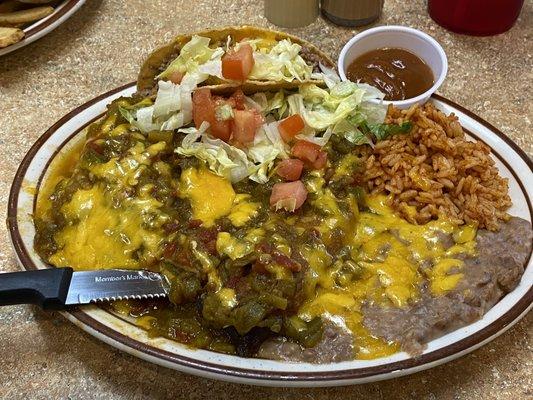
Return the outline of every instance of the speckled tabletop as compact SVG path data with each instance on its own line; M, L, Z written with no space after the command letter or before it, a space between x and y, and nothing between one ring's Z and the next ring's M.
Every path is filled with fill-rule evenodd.
M31 305L0 308L0 399L143 399L147 398L316 399L336 398L351 399L533 399L533 360L532 337L533 317L531 313L501 337L469 355L440 367L396 380L343 388L292 390L241 386L197 378L150 364L118 351L83 332L58 314L43 312ZM164 43L178 33L231 24L251 24L271 26L263 17L262 1L201 0L197 1L88 0L76 15L44 38L0 59L0 213L5 216L9 188L19 162L36 138L64 114L99 94L135 79L140 63L154 47ZM383 16L377 24L400 24L419 28L433 35L443 46L448 55L450 66L448 77L439 93L468 108L499 128L519 144L529 155L533 155L533 142L531 131L533 80L533 1L526 0L518 24L505 34L488 38L477 38L452 34L437 26L426 13L424 0L386 0ZM308 27L290 31L315 43L335 58L343 45L357 30L340 28L319 19ZM5 230L0 233L0 271L18 270Z

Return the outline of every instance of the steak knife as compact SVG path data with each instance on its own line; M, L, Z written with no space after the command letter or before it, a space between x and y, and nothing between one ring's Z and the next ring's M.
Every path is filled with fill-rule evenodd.
M62 310L70 306L126 299L143 299L163 297L167 295L169 288L166 278L160 274L143 270L122 270L118 269L85 271L74 271L70 267L8 273L0 273L0 305L29 304L36 304L46 310Z

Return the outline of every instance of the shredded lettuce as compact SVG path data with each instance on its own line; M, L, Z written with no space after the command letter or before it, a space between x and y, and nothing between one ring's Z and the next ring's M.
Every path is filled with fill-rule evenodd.
M375 87L365 83L362 83L358 82L357 84L359 88L365 90L365 94L363 98L364 102L372 99L377 99L382 100L385 96L385 94Z
M193 103L192 102L192 93L203 80L203 77L197 74L193 73L187 73L183 78L180 85L181 91L181 111L183 114L186 124L191 122L192 120Z
M248 108L257 110L259 112L264 113L266 109L268 103L266 94L263 92L259 92L254 94L250 97L251 96L245 96L244 99L245 104Z
M259 92L254 94L250 97L245 98L247 105L258 110L264 115L270 114L274 113L277 119L282 119L286 112L288 108L288 104L286 100L285 94L283 90L281 90L273 94L269 93Z
M383 105L371 103L370 99L383 99L383 94L369 86L347 81L341 82L333 71L322 66L322 76L329 88L325 89L313 84L302 84L296 93L288 94L283 90L276 92L259 92L245 98L246 108L260 111L266 122L257 130L253 143L245 148L237 147L211 136L208 123L204 122L199 128L187 127L192 121L192 91L210 74L217 74L219 59L224 50L214 49L205 63L187 71L179 85L166 81L158 81L158 92L154 102L148 99L131 106L120 108L120 112L131 124L144 133L156 130L176 130L186 135L175 152L186 157L195 157L205 162L213 172L233 182L237 182L247 178L259 183L267 183L276 159L286 159L290 157L290 147L282 139L278 129L279 121L289 115L298 114L305 120L305 128L296 138L314 143L322 147L326 146L332 135L338 135L355 145L370 144L394 134L410 131L409 123L398 126L383 124L387 108ZM277 56L282 64L275 73L282 73L284 77L306 76L307 72L298 71L299 46L288 41L280 41L269 50L264 48L257 51L259 55L270 57ZM218 121L233 119L233 110L229 104L222 104L214 110ZM198 37L196 45L207 46L208 42ZM287 66L287 62L292 63L296 58L296 64Z
M296 139L303 140L305 140L323 147L326 145L334 131L332 127L328 127L327 129L322 136L316 136L314 132L307 133L303 133L296 135Z
M221 58L225 53L224 49L220 48L216 48L209 61L206 62L198 67L198 72L201 74L205 74L209 76L215 76L221 79L224 79L222 73L222 63Z
M176 153L189 157L195 157L205 162L213 172L228 179L234 183L242 180L248 178L259 183L265 183L269 180L268 173L272 168L275 160L280 153L279 147L273 146L272 142L261 129L256 136L253 145L244 150L231 145L219 139L214 139L208 135L209 123L203 122L199 129L193 128L183 128L178 130L178 132L187 133L182 142L181 146L176 149Z
M353 144L363 144L371 141L358 127L366 121L372 124L383 123L387 111L384 105L367 102L371 99L381 99L383 94L373 89L369 92L366 87L350 81L339 81L327 90L312 84L304 84L300 86L298 93L290 95L287 99L290 114L300 114L308 127L319 132L325 131L329 134L318 137L311 132L304 132L305 139L315 143L325 145L331 133L343 136Z
M178 85L168 81L158 81L158 90L154 104L145 102L141 104L126 108L121 107L120 111L124 118L140 131L145 133L154 130L173 130L184 126L192 122L192 92L197 86L201 77L195 73L186 73L182 80L181 84Z
M220 60L225 51L221 48L217 48L213 49L209 47L210 38L194 35L181 49L177 58L172 61L164 71L157 76L157 78L165 78L174 72L188 73L197 71L200 65L205 64L209 61L213 61ZM214 68L213 65L209 65L206 69ZM204 74L208 75L210 73L203 71Z
M310 108L307 108L304 102L304 97L300 94L293 94L288 97L289 111L290 115L298 114L302 117L308 126L318 130L325 130L328 126L333 124L344 117L341 115L337 116L331 111L324 109L318 109L314 110Z
M387 107L379 104L370 103L365 101L360 105L358 117L359 117L359 121L363 120L369 123L374 124L380 124L384 122L387 112ZM351 120L355 122L353 118ZM360 122L356 124L359 125Z
M274 121L264 124L256 134L254 141L254 146L264 143L265 145L269 146L275 151L276 151L280 158L284 159L289 158L289 150L288 146L282 139L278 129L279 121Z
M319 67L321 71L321 72L312 74L312 78L318 80L322 79L330 89L340 82L340 78L336 72L336 71L323 65L322 63L319 63Z
M277 127L280 122L274 121L265 124L259 128L251 145L244 149L238 148L220 140L212 138L209 134L209 123L203 123L199 129L193 128L182 128L177 131L187 134L180 147L176 149L176 153L190 157L195 157L205 162L213 172L228 179L232 182L238 182L246 177L258 183L266 183L269 179L269 172L273 169L276 158L289 159L289 147L281 138Z
M153 116L154 106L153 105L140 108L131 108L119 107L119 110L123 117L133 126L138 129L142 132L147 132L160 129L161 125L153 122Z
M215 117L217 121L223 121L230 120L234 118L234 114L233 109L230 104L223 104L215 108Z
M401 124L371 124L366 121L361 124L361 129L374 137L376 141L387 140L391 135L406 133L410 132L412 125L411 121L406 121Z
M164 81L159 81L158 83L159 87L156 99L154 105L153 113L153 117L157 118L158 117L165 116L173 112L177 111L181 109L181 87L170 82Z
M339 82L339 78L335 71L320 64L321 72L313 72L313 67L307 64L300 54L302 47L288 39L277 41L259 38L245 40L235 44L234 50L238 50L241 45L246 43L252 46L255 63L248 79L253 80L284 81L290 82L295 80L302 81L313 79L323 79L330 88ZM188 73L199 73L205 81L210 76L215 76L222 79L222 56L230 49L231 37L229 36L224 47L209 48L210 38L194 35L181 49L179 54L156 79L168 78L173 72Z
M268 100L267 105L265 112L268 113L276 111L279 118L283 116L288 109L288 104L286 101L285 93L282 91L278 91Z
M300 55L301 45L293 43L288 39L283 39L275 44L269 51L254 51L254 57L255 63L249 76L248 79L253 80L285 81L290 82L294 80L302 81L310 79L313 71L312 66L308 65Z
M255 171L248 177L252 180L259 183L265 183L269 180L268 173L274 165L274 161L280 155L280 151L284 151L284 149L274 145L266 134L264 129L260 129L256 134L253 145L248 148L247 151L248 157L255 163Z
M193 156L205 162L213 172L228 179L232 182L238 182L251 174L254 166L243 151L220 140L208 136L206 132L209 127L209 123L203 122L199 128L189 128L179 129L178 132L186 133L181 145L175 150L179 154L189 157Z
M254 52L258 51L261 46L260 46L264 40L260 38L255 38L257 39L246 39L236 43L233 50L238 51L243 44L247 44L251 46ZM227 49L229 50L230 47L228 45ZM231 45L231 41L230 39L230 43Z
M342 120L335 125L332 130L334 134L344 137L346 140L355 145L361 145L368 144L372 146L373 144L369 137L364 134L364 133L348 120Z
M145 98L137 103L132 105L124 106L119 106L119 111L124 118L129 122L132 123L135 121L137 110L149 107L153 105L153 101L149 98Z

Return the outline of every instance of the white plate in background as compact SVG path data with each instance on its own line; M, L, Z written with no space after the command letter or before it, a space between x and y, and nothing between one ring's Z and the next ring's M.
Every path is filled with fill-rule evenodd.
M73 14L84 4L86 0L65 0L54 7L54 12L48 16L31 24L23 29L25 36L21 41L6 47L0 49L0 56L10 53L37 40L53 30L68 19ZM35 6L39 6L37 3ZM43 4L44 7L47 4Z

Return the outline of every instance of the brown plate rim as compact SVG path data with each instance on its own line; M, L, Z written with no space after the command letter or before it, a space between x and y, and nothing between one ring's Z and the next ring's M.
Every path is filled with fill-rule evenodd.
M45 29L49 26L55 22L64 15L66 14L79 3L84 0L67 0L67 2L58 12L54 11L49 18L33 27L28 29L23 29L25 35L24 39L27 39L41 31Z
M203 373L230 376L234 378L246 380L300 382L334 381L338 382L354 380L408 370L449 358L476 346L495 335L521 316L533 301L533 287L531 287L513 307L495 321L484 328L456 342L435 351L404 360L378 366L319 372L303 372L254 370L232 366L223 366L211 362L201 361L153 347L122 334L97 321L79 307L68 311L71 316L91 329L132 350L171 364ZM37 269L26 249L19 231L16 217L19 192L21 191L23 178L36 153L56 130L66 122L90 106L110 96L135 85L135 81L100 95L73 110L57 121L37 140L24 157L17 171L9 194L7 220L8 228L14 249L25 269L30 270ZM501 131L469 110L442 96L435 94L431 97L455 108L490 130L509 145L524 161L533 174L533 162L522 149ZM514 170L509 168L525 194L530 214L533 215L532 203L524 189L523 184L515 174ZM495 153L500 160L508 165L500 154ZM83 127L74 133L79 132Z

